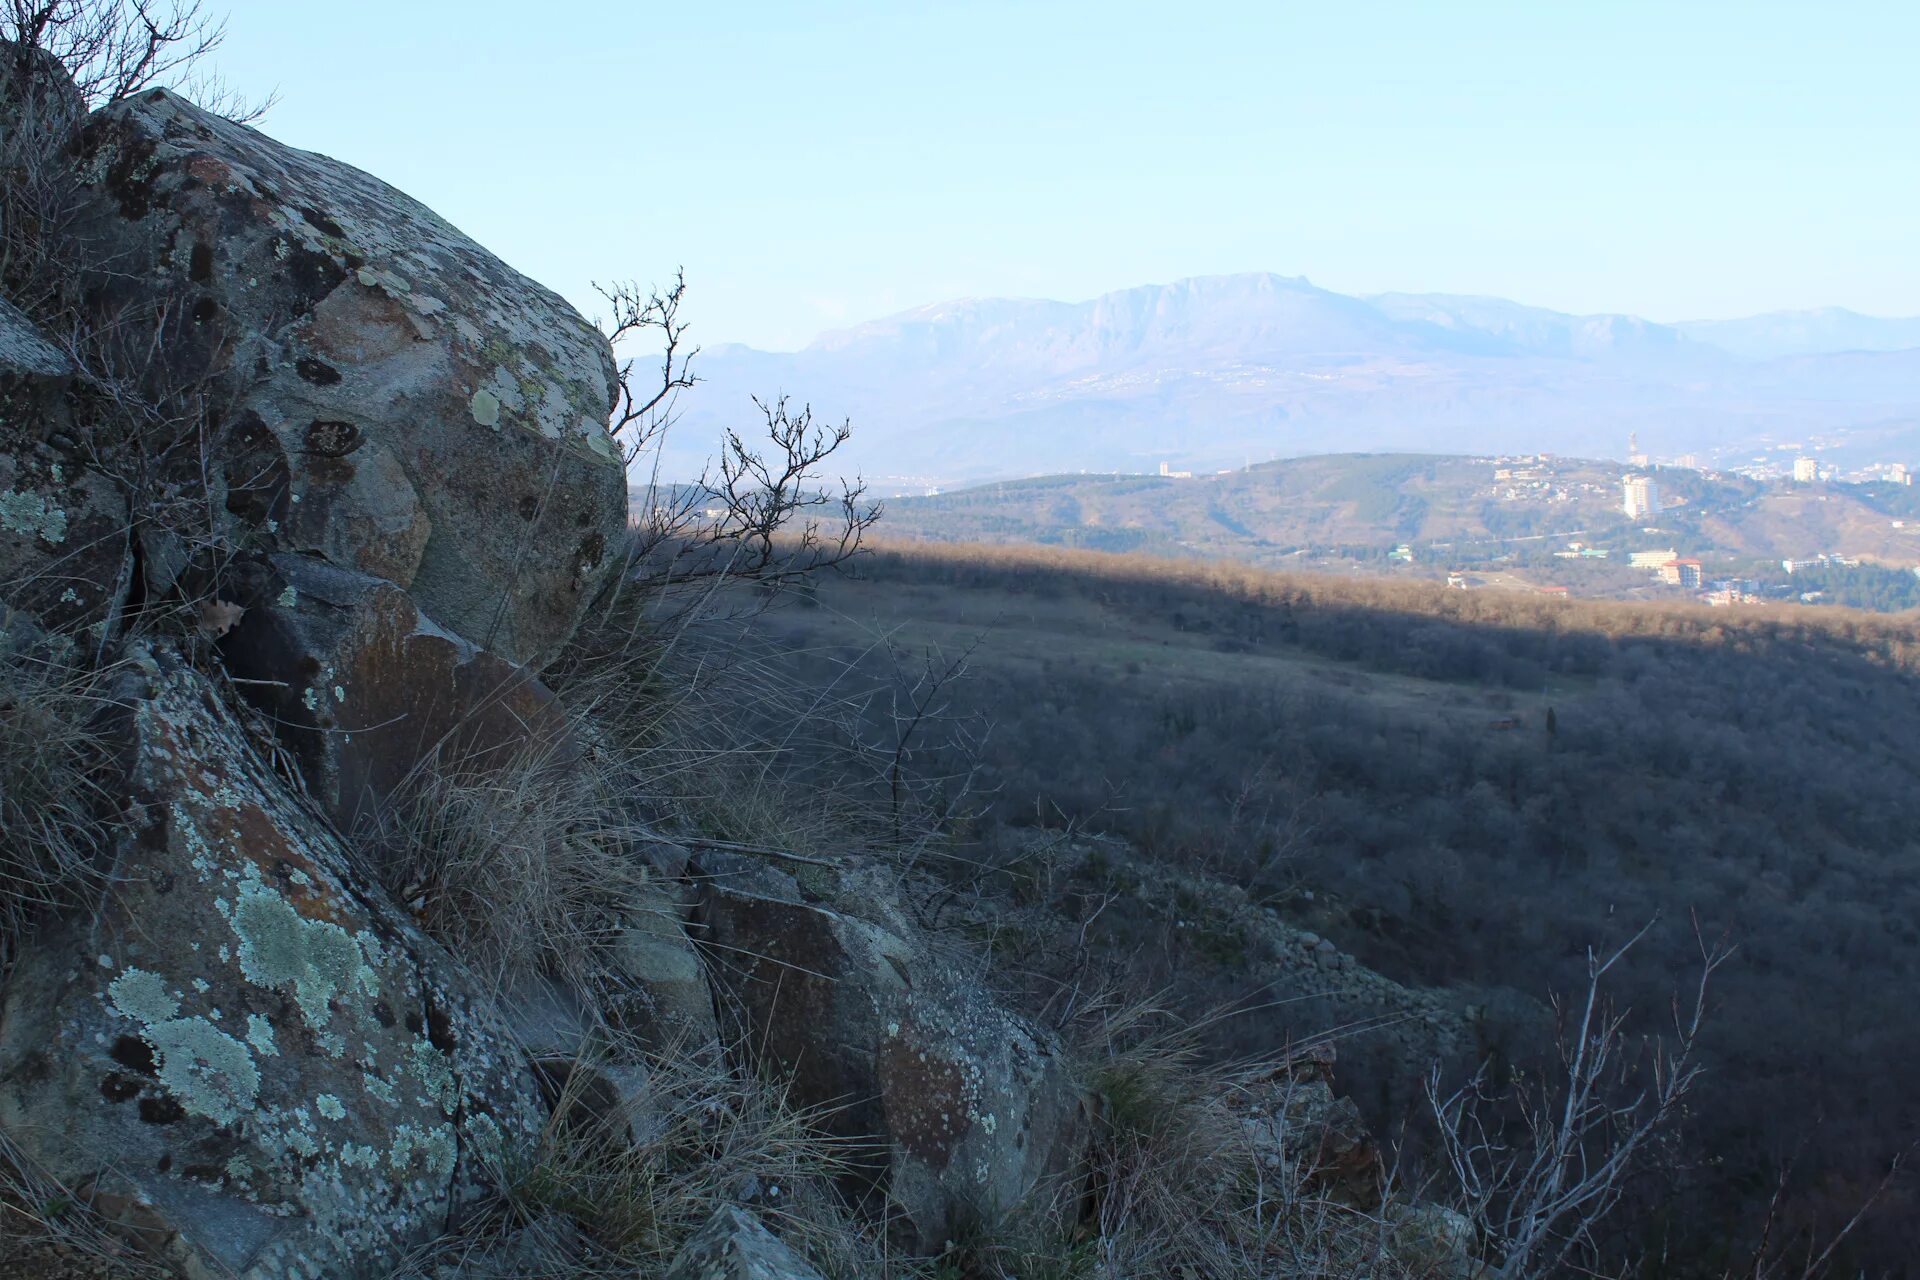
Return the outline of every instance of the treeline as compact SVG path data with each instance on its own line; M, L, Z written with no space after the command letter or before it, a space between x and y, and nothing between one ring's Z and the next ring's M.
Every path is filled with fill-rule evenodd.
M1778 1169L1794 1164L1790 1218L1836 1227L1920 1129L1910 1064L1920 1058L1920 759L1920 634L1910 622L1840 610L1602 604L1387 581L1276 574L1223 563L1158 561L1028 549L935 546L881 551L859 570L880 583L1081 602L1089 611L1088 643L1063 640L1041 665L994 661L989 633L958 700L994 726L981 761L992 823L1075 820L1127 836L1158 858L1200 865L1290 903L1288 910L1374 967L1404 981L1477 990L1538 997L1577 988L1586 947L1616 940L1650 918L1664 921L1621 974L1620 993L1653 1032L1694 956L1689 913L1740 946L1718 985L1710 1086L1694 1118L1689 1160L1644 1205L1641 1223L1703 1275L1763 1212ZM1224 665L1217 681L1155 679L1101 649L1094 613L1159 622L1197 650L1276 658L1271 682ZM1920 1206L1904 1199L1852 1239L1851 1263L1891 1275L1912 1245L1898 1225ZM1377 1122L1397 1122L1414 1101L1410 1081L1361 1080ZM1489 1053L1524 1055L1515 1022L1490 1011L1481 1035ZM1393 677L1453 686L1455 695L1410 699Z
M1828 564L1796 569L1792 576L1778 570L1766 576L1767 581L1785 586L1803 597L1818 594L1814 603L1872 610L1879 612L1898 612L1920 608L1920 577L1910 570L1867 564L1851 566Z

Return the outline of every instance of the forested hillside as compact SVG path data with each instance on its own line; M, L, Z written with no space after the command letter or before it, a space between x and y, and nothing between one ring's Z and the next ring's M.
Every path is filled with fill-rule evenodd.
M967 726L941 764L921 753L919 768L954 777L968 748L981 798L970 836L984 848L1014 829L1078 827L1123 835L1161 865L1197 869L1240 886L1395 981L1444 990L1474 1010L1480 1051L1525 1070L1536 1003L1580 987L1585 953L1658 921L1617 977L1641 1029L1656 1031L1698 957L1693 926L1738 948L1717 977L1709 1031L1710 1075L1664 1184L1642 1188L1640 1228L1710 1269L1744 1226L1760 1222L1777 1172L1791 1164L1789 1219L1842 1223L1920 1130L1920 1105L1908 1083L1920 1035L1911 995L1920 976L1920 764L1910 748L1920 724L1920 636L1910 624L1846 611L1595 605L1135 558L970 547L893 550L772 619L814 680L845 667L872 675L963 668L938 703L945 723ZM1385 1070L1355 1083L1378 1131L1391 1131L1418 1108L1418 1084ZM1905 1259L1912 1200L1898 1200L1852 1239L1862 1264ZM1312 1031L1297 1008L1235 1023L1231 1048ZM870 727L884 747L898 723L876 712ZM1237 962L1216 946L1225 991ZM1346 1058L1370 1061L1361 1035Z
M1887 484L1772 484L1729 473L1665 467L1653 473L1664 508L1654 517L1629 518L1621 508L1621 479L1629 471L1616 462L1570 458L1504 458L1405 453L1324 455L1195 476L1085 474L1039 477L892 501L886 518L890 535L902 539L1048 546L1110 552L1219 557L1274 568L1311 567L1438 578L1450 569L1497 569L1534 585L1567 584L1578 595L1613 597L1650 594L1653 575L1626 569L1631 552L1663 548L1703 560L1715 575L1748 577L1778 571L1780 561L1832 552L1904 571L1920 563L1920 501L1911 487ZM1907 607L1885 590L1847 594L1840 602L1871 607ZM1596 549L1591 558L1568 558L1571 543Z

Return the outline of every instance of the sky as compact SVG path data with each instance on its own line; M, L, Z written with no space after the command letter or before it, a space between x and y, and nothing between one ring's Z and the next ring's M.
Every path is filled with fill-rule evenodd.
M792 350L822 331L947 298L1007 295L1072 299L1194 275L1271 270L1349 294L1397 290L1489 294L1572 312L1623 311L1666 322L1835 305L1879 315L1920 315L1920 75L1920 7L1905 3L1371 2L997 3L520 2L235 0L216 67L235 89L280 97L260 127L284 141L352 162L419 198L510 263L593 312L595 280L663 281L684 267L695 340Z

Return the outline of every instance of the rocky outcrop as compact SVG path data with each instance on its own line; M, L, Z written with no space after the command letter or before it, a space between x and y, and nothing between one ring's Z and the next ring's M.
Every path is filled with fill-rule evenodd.
M883 925L807 900L796 881L763 867L750 872L709 857L700 863L706 889L696 917L701 939L714 950L713 972L743 1019L738 1041L792 1079L791 1096L800 1105L830 1109L827 1125L867 1151L864 1178L897 1207L915 1247L936 1252L961 1221L993 1223L1051 1211L1075 1196L1089 1130L1087 1108L1053 1040L996 1004L977 983L940 964L897 918ZM856 892L877 909L885 900Z
M163 366L146 375L169 390L205 384L215 426L214 484L239 546L311 555L404 588L434 623L513 662L538 664L555 653L608 573L625 520L624 468L605 426L615 384L606 341L563 301L502 263L418 202L347 164L285 146L159 89L96 111L83 131L80 164L97 205L85 227L102 330L123 322L164 333Z
M621 985L609 1013L624 1031L655 1053L698 1054L718 1052L720 1037L707 970L685 928L679 906L671 894L658 888L635 898L612 950L610 964Z
M724 1208L680 1251L667 1272L664 1280L822 1280L819 1272L771 1233L754 1216L736 1207Z
M1328 1043L1294 1055L1264 1078L1243 1084L1227 1101L1238 1116L1252 1160L1262 1169L1283 1175L1287 1184L1309 1188L1343 1204L1365 1210L1375 1209L1382 1202L1382 1161L1375 1145L1353 1101L1332 1091L1334 1052Z
M479 1196L508 1145L525 1141L541 1122L534 1083L492 1008L440 951L352 873L337 837L298 802L205 681L166 654L137 656L125 696L124 832L111 852L107 894L90 914L48 920L21 953L0 1006L0 1129L39 1163L188 1276L384 1276L402 1249L440 1232L461 1204Z

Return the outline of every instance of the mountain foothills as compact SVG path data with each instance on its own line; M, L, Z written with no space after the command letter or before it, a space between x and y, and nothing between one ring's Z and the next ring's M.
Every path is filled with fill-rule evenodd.
M679 446L664 472L675 479L699 473L698 448L752 394L790 393L858 422L861 435L844 461L899 488L1076 470L1216 469L1274 457L1338 451L1548 452L1607 457L1631 429L1661 440L1666 451L1704 454L1812 433L1891 433L1920 446L1920 319L1880 320L1837 309L1668 326L1624 315L1575 316L1492 298L1392 293L1363 298L1323 290L1299 278L1245 273L1116 291L1081 304L1012 298L943 302L823 336L799 352L769 353L732 345L708 348Z

